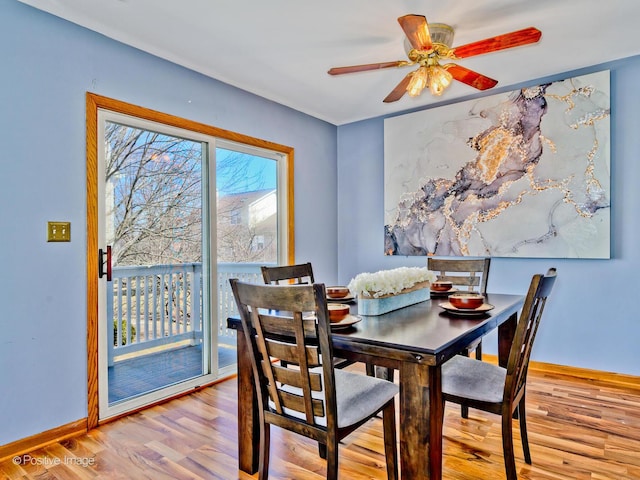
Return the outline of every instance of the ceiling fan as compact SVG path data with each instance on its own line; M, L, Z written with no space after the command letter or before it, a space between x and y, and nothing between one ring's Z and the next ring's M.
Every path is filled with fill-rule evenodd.
M395 67L419 65L418 69L407 74L383 101L387 103L398 101L406 92L411 96L417 96L428 86L432 94L441 95L454 79L480 90L490 89L496 85L498 81L454 63L441 65L439 61L455 60L538 42L541 37L541 30L531 27L456 47L451 48L454 32L453 28L444 24L428 24L425 16L409 14L399 17L398 21L406 36L405 47L409 61L403 60L332 68L327 72L332 75L336 75Z

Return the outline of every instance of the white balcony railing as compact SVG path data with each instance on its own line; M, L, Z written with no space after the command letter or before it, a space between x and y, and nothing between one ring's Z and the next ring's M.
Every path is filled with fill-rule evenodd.
M118 267L113 268L112 285L107 294L107 318L113 319L113 340L109 345L109 364L122 355L178 343L198 344L202 339L202 263L188 263L186 264ZM226 328L226 321L229 316L238 314L229 283L229 278L239 278L244 281L262 283L260 264L221 263L217 265L217 325L219 342L234 342L235 332Z

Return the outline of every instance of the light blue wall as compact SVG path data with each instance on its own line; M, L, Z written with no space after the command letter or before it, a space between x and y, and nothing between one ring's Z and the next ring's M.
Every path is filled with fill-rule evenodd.
M12 0L1 0L0 5L0 179L0 236L0 446L83 418L87 416L86 295L85 91L92 92L295 148L295 216L297 261L312 261L318 279L332 284L337 280L336 166L336 127L264 99L239 90L128 47ZM46 222L52 220L72 222L72 243L46 243Z
M539 361L635 375L640 375L640 315L638 306L640 259L639 239L640 235L640 190L638 183L640 176L639 144L640 126L640 56L543 80L554 80L607 68L611 69L611 128L612 256L610 260L517 259L493 258L488 291L525 294L533 273L544 273L550 265L557 267L559 276L534 347L533 358ZM338 198L338 259L340 283L348 282L356 273L400 266L421 266L426 264L425 257L387 257L383 255L383 117L338 127L338 169L339 173ZM494 335L484 342L486 352L496 354L497 348ZM495 92L514 89L510 87Z

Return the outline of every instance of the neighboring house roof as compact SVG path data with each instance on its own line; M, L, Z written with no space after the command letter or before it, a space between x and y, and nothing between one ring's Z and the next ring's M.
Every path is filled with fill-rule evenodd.
M277 191L274 189L263 189L254 191L223 195L219 195L217 199L219 207L221 206L239 203L243 205L254 202Z
M244 217L242 223L251 225L262 222L276 215L277 215L277 202L275 189L262 189L262 190L219 196L217 208L219 212L227 212L230 218L234 214L240 213Z

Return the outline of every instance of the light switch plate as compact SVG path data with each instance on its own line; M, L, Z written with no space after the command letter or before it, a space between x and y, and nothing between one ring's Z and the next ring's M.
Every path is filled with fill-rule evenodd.
M70 222L56 222L48 221L48 227L47 242L70 242Z

